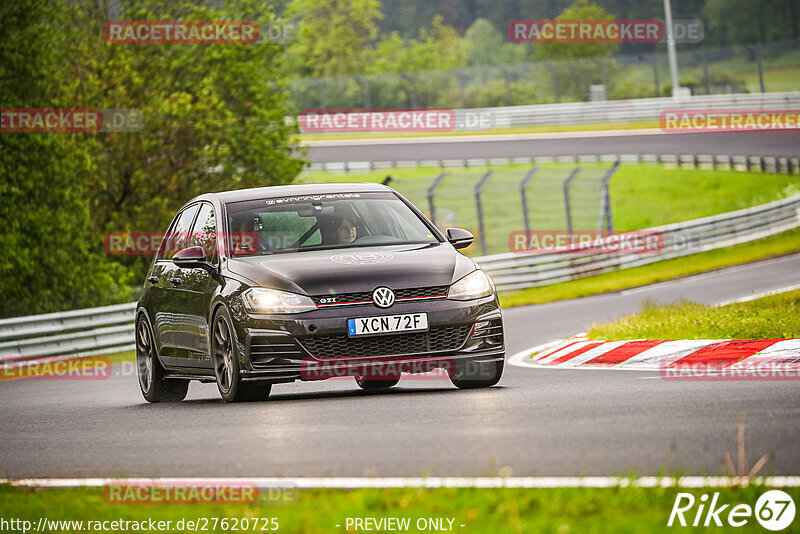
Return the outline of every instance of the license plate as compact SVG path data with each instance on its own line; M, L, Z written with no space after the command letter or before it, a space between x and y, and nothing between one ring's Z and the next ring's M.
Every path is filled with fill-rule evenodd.
M418 331L428 330L427 313L417 313L415 314L409 314L348 319L348 333L350 336L399 332Z

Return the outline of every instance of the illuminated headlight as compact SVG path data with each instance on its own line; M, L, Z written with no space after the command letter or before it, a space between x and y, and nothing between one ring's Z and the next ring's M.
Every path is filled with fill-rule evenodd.
M447 298L454 300L470 300L490 296L493 292L492 284L489 278L483 271L479 269L462 278L450 286Z
M299 313L316 309L316 305L309 297L289 292L260 288L254 288L246 291L242 296L246 308L251 312L269 314L288 314Z

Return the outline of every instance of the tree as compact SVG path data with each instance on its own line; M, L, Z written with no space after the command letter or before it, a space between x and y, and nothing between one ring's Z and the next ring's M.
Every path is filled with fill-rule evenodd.
M2 132L0 136L0 251L0 316L12 316L112 303L130 300L129 276L125 268L115 263L99 250L99 242L91 233L90 206L85 183L77 177L87 174L90 164L90 135L71 133L24 133ZM66 24L65 12L46 3L23 0L1 4L0 9L0 93L4 109L69 107L63 93L63 83L74 83L60 53L67 49L64 34L57 29L60 24Z
M520 43L511 43L506 35L502 33L487 19L479 18L465 31L464 40L469 44L469 56L467 62L468 66L500 65L524 62L529 52L528 45Z
M604 84L610 92L610 86L617 80L618 65L610 57L619 45L615 43L596 43L555 42L536 44L536 58L548 62L555 62L547 66L560 98L567 100L587 100L589 95L589 86L593 84ZM566 9L558 16L556 20L610 20L615 17L607 13L602 7L587 0L577 0L572 6Z
M295 157L293 145L297 127L284 119L293 114L282 77L284 44L266 41L258 44L107 44L102 30L109 13L93 2L81 2L70 35L72 67L82 82L73 104L99 108L132 108L143 114L142 131L97 134L94 139L91 170L81 176L90 186L94 227L97 233L130 230L153 232L164 231L173 213L185 202L204 192L290 183L302 169L303 161ZM275 16L256 0L227 0L224 7L213 7L217 2L198 3L185 0L146 0L124 4L119 17L124 20L257 20L260 24L275 23ZM118 257L123 263L136 266L137 276L142 277L151 257Z
M610 57L619 46L615 43L598 43L594 42L584 43L562 42L555 42L551 43L540 43L536 45L536 54L538 59L549 61L554 61L580 59L593 59ZM615 16L609 14L602 7L587 0L577 0L573 5L563 11L556 19L561 20L612 20Z
M364 66L362 60L362 52L377 37L377 21L382 19L379 0L293 0L287 8L286 17L299 25L298 37L289 49L290 63L294 72L302 76L338 76L361 72Z

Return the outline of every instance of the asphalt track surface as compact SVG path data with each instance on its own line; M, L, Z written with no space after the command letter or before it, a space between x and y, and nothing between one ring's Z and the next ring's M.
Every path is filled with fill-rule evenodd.
M721 474L720 459L727 450L735 457L738 413L748 413L746 444L749 464L765 453L773 455L762 474L800 475L800 382L666 382L653 372L597 370L537 369L508 366L499 386L484 390L458 391L445 380L404 380L387 394L362 393L352 379L275 386L269 401L228 406L220 398L214 385L192 383L187 400L180 404L150 405L143 401L133 374L96 381L0 381L0 477L167 476L345 476L496 475L502 466L518 476ZM800 253L614 294L504 310L509 355L525 348L579 332L594 323L637 310L647 298L664 303L684 298L709 304L791 286L800 283Z
M590 132L485 136L483 135L431 138L325 141L310 144L308 157L312 163L367 161L432 160L451 159L521 157L573 155L634 154L720 154L778 156L800 156L800 130L714 133L657 133L650 130L646 132L629 131L611 135L607 132Z

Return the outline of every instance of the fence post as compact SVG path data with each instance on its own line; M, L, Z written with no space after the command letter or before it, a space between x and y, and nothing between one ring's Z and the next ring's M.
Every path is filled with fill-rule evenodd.
M569 191L569 187L571 182L580 170L582 167L576 167L569 175L563 183L563 191L568 233L571 245L573 242L573 227Z
M520 188L522 204L523 216L525 230L526 240L530 239L531 228L529 214L529 208L527 200L527 186L538 170L538 167L533 167L528 172L520 184Z
M436 189L440 184L446 176L446 172L443 172L436 177L430 187L428 188L427 193L431 221L436 225L436 219L434 199L434 193Z
M477 214L482 255L488 255L487 246L487 242L481 200L481 190L490 177L494 170L489 170L484 174L475 187L474 191L477 210Z
M604 227L608 230L610 234L614 233L613 215L610 200L610 193L608 185L611 178L619 168L620 162L618 159L601 180L602 194L602 201L601 216L599 226L599 233L602 233Z

